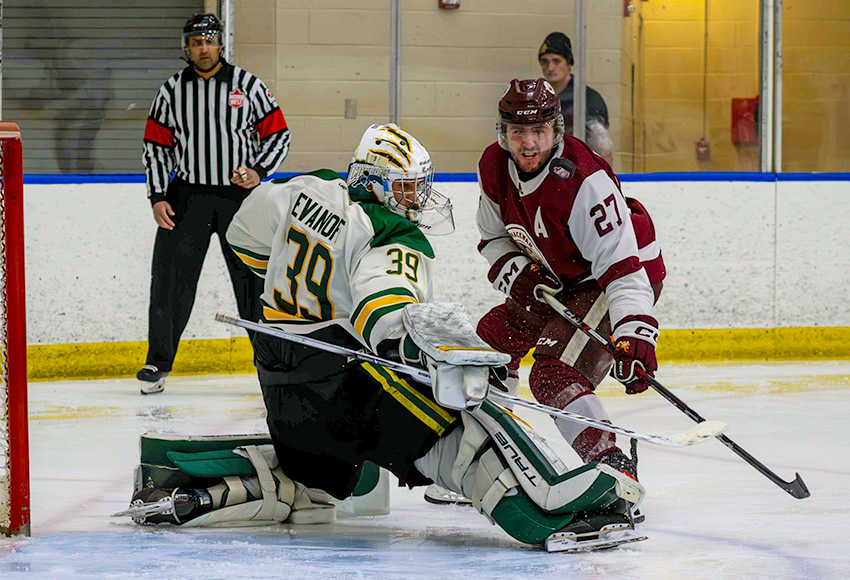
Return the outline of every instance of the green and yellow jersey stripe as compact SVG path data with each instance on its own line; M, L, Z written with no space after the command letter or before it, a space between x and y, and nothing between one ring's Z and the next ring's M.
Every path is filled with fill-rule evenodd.
M242 248L230 244L231 248L238 257L254 272L260 275L265 276L268 267L268 263L270 256L264 255Z
M374 293L362 299L351 315L350 320L356 331L371 345L370 338L372 329L383 316L404 307L408 304L418 302L411 292L407 289L402 287L395 287Z
M362 363L362 367L381 385L384 390L403 406L415 417L434 431L439 435L443 435L447 428L456 421L456 417L452 416L449 412L411 386L406 380L400 378L393 372L385 368L367 363Z

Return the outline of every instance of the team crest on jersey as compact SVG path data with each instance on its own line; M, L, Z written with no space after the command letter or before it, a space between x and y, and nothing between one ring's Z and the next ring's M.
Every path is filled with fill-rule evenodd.
M382 201L378 193L383 190L383 180L379 176L369 174L362 175L355 181L348 185L349 195L353 201Z
M272 104L276 104L276 101L270 90L270 89L267 88L266 91L266 95L269 100Z
M244 93L240 89L236 88L229 94L229 105L234 108L242 108L244 101Z
M521 225L515 224L507 224L506 229L519 248L530 258L534 261L543 265L551 271L553 271L542 253L537 246L532 237Z
M571 178L575 174L576 168L574 163L567 159L558 157L558 158L553 159L550 165L550 172L557 177L566 180Z

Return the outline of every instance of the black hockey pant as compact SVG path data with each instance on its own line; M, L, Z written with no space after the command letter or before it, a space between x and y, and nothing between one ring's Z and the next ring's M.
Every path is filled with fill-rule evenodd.
M459 412L441 408L433 399L430 388L371 363L347 362L344 357L257 333L253 339L259 377L267 410L267 422L282 469L291 478L307 486L322 489L341 500L351 494L360 478L363 463L367 460L389 470L410 486L425 485L432 483L414 467L414 461L427 453L439 439L461 424ZM355 349L363 348L346 331L335 325L312 333L311 337Z
M158 227L154 247L152 265L147 364L155 365L161 370L170 371L178 348L179 341L191 314L203 262L213 234L217 234L231 280L240 317L254 321L260 317L260 298L263 280L250 271L230 249L225 238L226 230L246 194L246 190L236 186L198 186L175 178L168 188L167 199L176 215L170 217L175 224L173 231Z

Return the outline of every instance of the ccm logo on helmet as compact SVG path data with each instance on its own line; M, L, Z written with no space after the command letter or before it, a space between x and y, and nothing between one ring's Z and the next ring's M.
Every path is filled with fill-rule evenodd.
M518 115L532 115L537 113L539 109L530 109L528 110L520 110L515 113Z

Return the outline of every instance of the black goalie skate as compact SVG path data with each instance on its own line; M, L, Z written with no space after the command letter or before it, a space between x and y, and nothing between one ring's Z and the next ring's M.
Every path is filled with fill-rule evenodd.
M137 524L148 525L154 525L164 523L179 525L197 517L211 510L213 506L212 498L206 490L185 488L176 488L172 490L145 488L135 494L128 509L111 515L114 517L130 516Z

